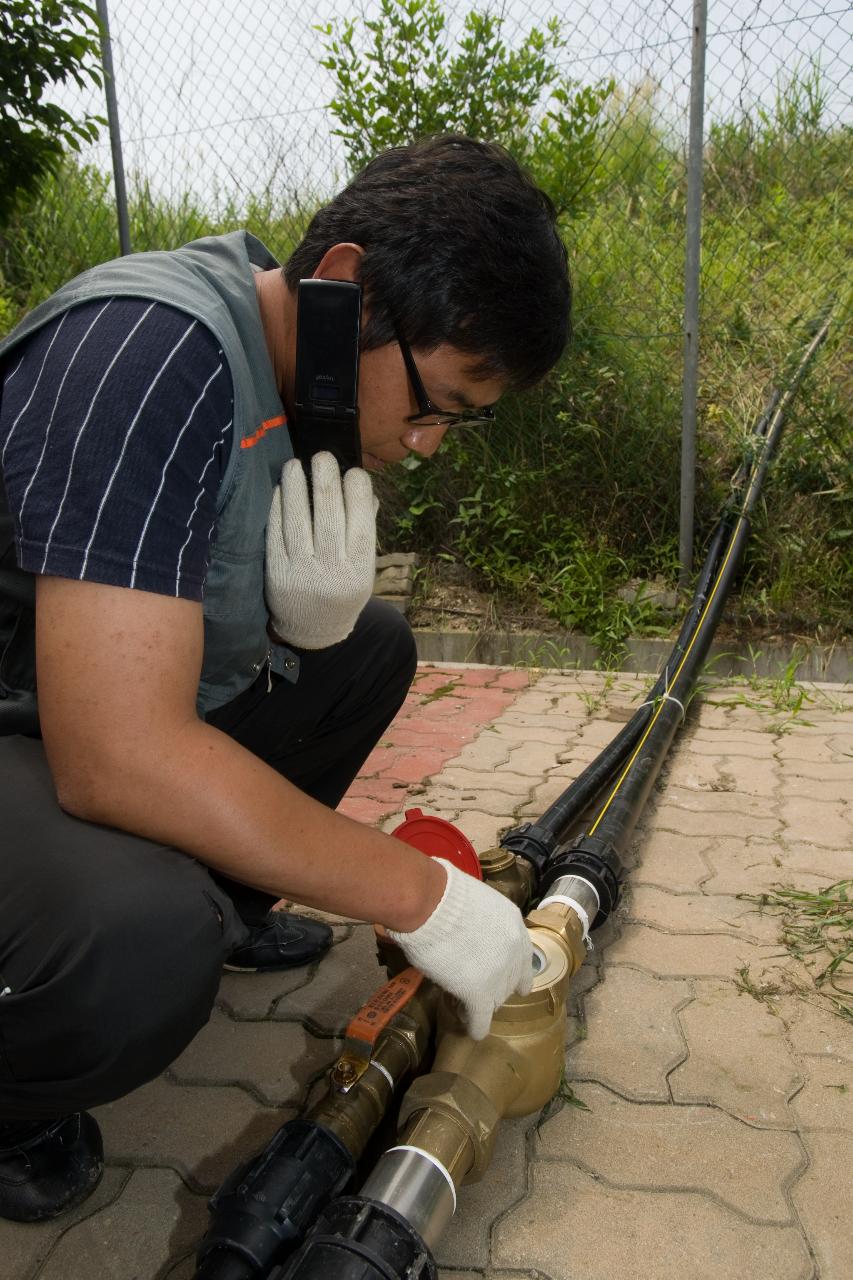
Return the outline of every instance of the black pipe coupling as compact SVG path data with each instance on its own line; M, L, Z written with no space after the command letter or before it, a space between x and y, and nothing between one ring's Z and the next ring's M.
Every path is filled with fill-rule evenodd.
M599 910L591 925L592 930L600 927L607 919L618 903L625 871L615 846L602 838L592 835L580 835L568 846L550 859L543 875L539 890L540 898L546 898L556 881L563 877L574 875L584 878L592 884L596 891L599 901Z
M237 1167L222 1184L208 1203L213 1220L199 1247L195 1280L246 1280L267 1275L270 1266L284 1258L303 1240L318 1213L330 1198L343 1192L354 1172L354 1159L333 1132L310 1120L299 1118L284 1123L261 1153Z
M343 1197L330 1203L322 1213L302 1246L289 1262L271 1272L268 1280L437 1280L437 1269L429 1249L407 1221L388 1205L361 1197Z
M550 858L554 855L558 845L557 837L547 828L537 824L526 822L506 833L500 842L500 847L506 849L528 861L535 871L535 878L538 883Z

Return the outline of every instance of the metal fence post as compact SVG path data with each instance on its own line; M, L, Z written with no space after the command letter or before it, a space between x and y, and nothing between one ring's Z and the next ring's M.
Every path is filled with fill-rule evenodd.
M120 250L122 255L131 253L131 247L128 210L117 102L114 77L107 0L96 0L96 8L101 27L101 55L113 167Z
M679 553L679 585L683 588L688 585L692 570L695 488L696 432L698 389L700 278L703 167L705 66L707 15L707 0L693 0L692 54L686 209L686 238L684 298L684 344L682 398L682 434Z

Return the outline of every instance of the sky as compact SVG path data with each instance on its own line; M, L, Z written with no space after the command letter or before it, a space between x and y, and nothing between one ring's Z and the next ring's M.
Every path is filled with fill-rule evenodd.
M321 44L316 25L377 14L378 1L317 0L313 5L262 0L184 0L108 0L126 172L147 177L156 191L173 196L190 191L213 204L269 188L277 194L331 194L344 175L344 156L326 105L335 92L330 74L319 66ZM828 95L828 118L851 121L852 10L847 0L709 0L706 82L706 120L772 102L778 78L819 56ZM566 0L555 5L543 0L499 0L486 6L504 15L504 34L513 45L554 15L561 20L567 40L565 73L583 84L612 77L624 88L655 82L657 108L669 125L684 134L688 115L692 17L692 0ZM100 93L61 91L62 105L105 113ZM109 145L105 140L87 151L85 157L108 169ZM466 11L477 4L453 0L446 7L457 30Z

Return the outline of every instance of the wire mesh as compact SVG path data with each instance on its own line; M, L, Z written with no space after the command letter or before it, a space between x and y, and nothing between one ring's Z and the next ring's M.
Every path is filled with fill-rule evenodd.
M572 157L572 187L562 221L573 269L579 359L595 366L596 388L563 384L564 410L577 425L601 433L604 411L584 400L627 385L637 414L646 416L634 454L672 479L670 460L676 455L683 349L686 179L693 6L690 0L562 0L360 0L322 0L310 7L269 0L186 0L108 0L133 249L172 247L209 232L248 226L283 259L297 241L313 210L346 182L353 155L331 103L341 96L341 81L325 63L347 29L364 78L371 44L395 11L414 19L434 3L443 18L435 62L389 64L384 71L427 93L427 78L471 40L470 11L489 11L509 55L529 47L533 31L541 33L551 74L526 122L532 130L570 110L585 90L597 95L598 110ZM706 58L703 231L700 292L700 467L720 424L729 432L745 428L756 406L756 384L766 383L792 345L790 328L848 290L852 10L833 0L709 0ZM31 303L78 270L119 252L111 190L109 139L105 127L98 142L82 151L43 196L38 218L7 253L7 271L27 281ZM608 459L615 491L632 492L631 474L619 472L619 435L630 407L609 425ZM102 94L62 88L61 102L72 111L104 113ZM662 493L643 498L650 511L658 500L660 520L673 520ZM654 435L663 418L673 425L664 443ZM363 146L379 133L368 119ZM563 78L568 97L554 96ZM560 160L553 148L542 164Z

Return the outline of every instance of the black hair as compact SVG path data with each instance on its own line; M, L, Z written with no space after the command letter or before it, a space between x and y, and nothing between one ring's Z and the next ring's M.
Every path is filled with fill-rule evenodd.
M504 147L451 134L429 138L380 153L327 205L316 212L303 239L284 266L284 279L291 289L314 272L328 248L337 243L355 242L364 248L360 280L371 311L361 339L365 350L395 341L395 323L411 346L430 351L445 342L474 357L470 373L476 377L502 376L516 389L534 384L556 363L570 335L571 286L565 248L558 234L554 206Z

